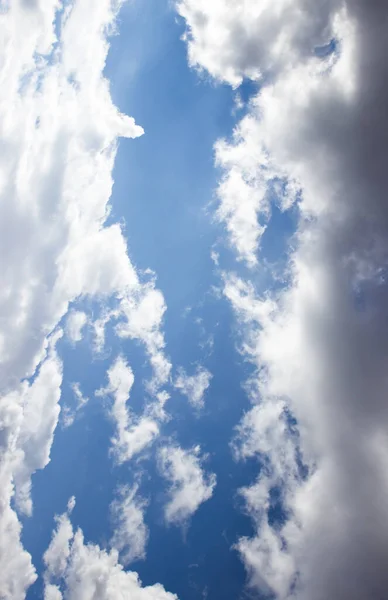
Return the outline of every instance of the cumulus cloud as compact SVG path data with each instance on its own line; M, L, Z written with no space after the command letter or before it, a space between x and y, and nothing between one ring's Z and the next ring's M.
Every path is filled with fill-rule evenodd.
M137 454L154 441L155 437L159 435L159 427L156 420L146 412L141 417L137 417L132 414L127 404L134 381L133 371L122 356L118 356L107 372L109 382L107 387L101 389L96 392L97 396L111 395L113 398L113 404L111 410L111 414L116 426L116 434L112 441L113 445L113 449L117 462L120 464L130 459Z
M55 429L57 424L60 411L59 402L61 392L62 376L62 363L57 354L55 348L56 343L63 333L60 329L50 340L49 350L45 359L39 367L36 377L32 383L23 386L19 404L23 412L13 460L14 479L16 490L16 502L19 509L27 515L32 515L32 503L30 495L31 487L31 476L36 470L44 468L50 460L50 453Z
M77 342L81 340L83 336L82 332L87 322L87 315L82 311L72 310L66 320L66 332L69 338L73 342Z
M164 314L166 310L166 305L162 293L158 290L154 288L154 281L149 284L144 286L140 299L133 295L124 297L120 307L123 314L126 318L119 323L116 328L117 334L121 337L128 337L134 339L140 339L144 342L150 358L150 361L154 371L154 378L150 383L149 387L152 392L156 393L159 387L167 382L171 369L171 364L164 352L164 337L160 329Z
M64 12L61 34L61 52L53 50L57 2L39 3L27 7L25 3L14 3L2 17L4 55L8 58L3 64L2 140L1 184L2 204L8 217L2 220L2 252L4 263L1 308L3 323L2 339L5 350L1 368L2 385L8 385L12 377L22 377L34 371L46 336L67 310L69 301L81 294L111 293L119 287L120 278L129 285L137 285L136 274L127 257L125 244L118 226L103 227L108 210L107 204L112 186L111 171L115 153L115 143L118 135L139 136L143 131L129 118L118 114L110 99L106 80L101 75L107 50L104 31L114 17L109 1L104 2L88 21L90 26L83 40L82 62L75 56L73 42L69 43L69 32L79 26L82 13L89 8L89 3L84 0L75 3L71 11ZM85 70L87 55L91 64ZM91 85L90 79L92 71L95 77ZM45 59L42 53L51 56Z
M217 219L226 226L231 246L237 251L238 257L247 262L251 267L257 263L256 253L258 249L261 237L265 230L265 221L269 211L269 195L267 191L267 183L269 163L268 159L257 144L257 138L251 134L251 129L257 127L255 120L247 116L234 131L232 145L223 140L219 140L215 147L216 157L216 164L224 171L224 176L218 187L217 194L219 204L216 214ZM259 224L258 215L260 211L264 221ZM249 130L249 136L245 132Z
M49 338L67 312L69 305L81 296L91 296L96 300L115 304L115 313L108 315L118 323L128 321L128 331L124 327L117 333L139 339L146 347L155 372L155 391L168 375L169 363L164 354L164 340L161 332L164 302L153 281L142 283L128 256L126 243L119 225L106 223L112 186L112 171L119 137L136 138L144 132L131 117L121 114L113 104L103 71L109 46L108 35L114 31L115 17L123 2L78 0L63 5L57 0L38 0L34 2L16 1L2 6L0 43L1 61L0 136L0 251L2 258L0 297L0 451L1 455L0 476L0 561L0 596L5 599L20 600L36 577L29 554L25 552L20 541L21 526L13 509L15 499L19 510L31 513L30 479L33 472L47 464L59 412L58 404L62 374L60 361ZM152 322L144 322L144 328L133 326L132 311L137 314L146 304L153 315ZM78 338L82 329L73 317L73 324L67 331Z
M62 380L62 363L56 352L56 343L62 334L61 329L48 339L49 346L32 382L24 381L12 390L2 396L0 406L0 438L1 448L0 471L0 565L0 597L5 598L24 598L25 591L36 579L35 570L31 563L31 556L24 550L20 541L21 527L16 514L11 506L11 498L15 499L18 510L29 516L32 512L31 489L31 477L36 470L43 469L49 462L52 442L60 410L58 405Z
M318 7L310 0L288 0L253 2L228 2L216 0L209 5L205 0L182 0L176 3L178 12L185 18L187 26L185 37L188 43L189 63L206 70L214 77L235 86L240 85L244 78L260 80L261 85L268 76L299 64L302 58L311 56L315 47L330 41L331 29L331 15L328 7L335 3L331 0L320 2ZM263 138L263 129L257 117L261 107L238 122L231 143L226 140L218 140L215 146L216 164L224 172L217 190L219 204L215 216L227 229L230 244L237 252L238 257L252 267L257 264L257 254L270 212L270 202L274 192L284 185L280 206L285 209L293 202L298 191L298 187L285 170L282 162L274 161Z
M79 528L75 533L72 526L69 511L57 518L57 528L54 532L49 547L44 556L44 560L46 567L45 576L45 600L59 600L64 597L68 600L115 600L119 598L130 598L136 600L177 600L177 596L168 592L159 584L143 587L136 572L125 571L118 561L118 552L114 548L110 552L100 549L99 545L85 544L83 533Z
M138 485L135 485L131 488L127 486L120 489L118 497L111 503L111 512L114 531L110 544L119 551L122 564L127 565L135 560L145 559L146 546L148 539L148 529L144 521L144 512L147 506L147 502L138 495Z
M182 394L186 396L191 404L196 408L201 409L204 405L204 397L206 392L210 385L212 374L207 369L202 366L198 366L194 375L188 375L183 368L179 369L178 375L175 381L174 385L176 389L180 390Z
M190 63L207 69L213 76L238 86L243 77L261 77L262 87L250 104L248 114L237 126L235 138L220 145L233 159L226 163L219 211L233 191L237 173L263 199L263 186L284 206L298 200L299 221L288 266L289 285L281 292L257 294L252 283L227 277L224 291L234 307L244 334L243 348L257 367L255 382L249 387L255 405L240 424L235 450L239 456L257 456L262 466L257 482L242 491L258 535L240 540L238 547L255 586L280 599L295 597L302 600L385 598L388 582L385 564L388 548L388 511L384 499L387 489L388 444L387 439L387 335L387 294L386 269L388 252L387 173L385 158L388 142L386 37L387 6L379 0L270 2L202 3L184 0L177 5L187 22ZM251 212L252 233L261 219L268 219L268 205L260 200ZM249 259L258 246L253 236L249 248L240 247L236 236L233 241L239 256ZM280 497L283 518L274 523L271 517L275 490ZM235 231L234 209L224 214L229 233Z
M171 486L168 492L170 498L165 507L164 513L167 523L184 524L192 516L202 503L211 498L216 484L216 477L214 473L204 473L202 467L202 463L204 459L201 455L199 446L186 450L176 446L166 446L161 448L158 455L160 472L166 480L170 482Z
M7 466L1 466L1 479L3 480L7 475L6 484L7 487L2 487L2 494L5 500L2 499L1 508L0 531L1 540L0 551L0 560L2 567L0 575L0 596L7 599L15 598L25 599L25 591L36 579L36 572L31 560L31 556L24 548L20 540L21 534L21 525L15 512L11 507L7 498L12 497L13 489L9 482L11 478L7 472Z
M214 77L237 87L241 84L244 78L259 79L270 69L281 68L285 65L297 63L301 57L311 53L311 42L318 45L326 43L330 32L329 25L329 8L337 3L333 0L324 0L315 6L313 0L300 0L296 2L289 0L264 0L260 3L240 0L233 2L226 0L214 0L211 4L203 0L178 0L176 4L178 13L185 19L187 27L185 37L188 44L188 57L191 65L207 71Z
M75 505L75 498L71 497L69 500L66 513L56 517L57 527L55 534L52 539L48 548L44 554L43 558L46 569L45 574L46 581L53 579L59 579L65 571L70 554L70 544L73 537L73 529L70 521L70 517Z

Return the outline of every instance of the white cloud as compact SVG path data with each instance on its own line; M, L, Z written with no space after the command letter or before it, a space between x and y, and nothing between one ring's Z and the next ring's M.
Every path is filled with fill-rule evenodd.
M105 342L105 328L110 320L117 320L121 318L114 328L116 334L122 338L140 339L144 344L153 370L153 377L148 383L149 392L156 396L161 388L168 380L171 369L171 364L164 352L165 342L161 327L166 309L166 305L162 293L155 288L155 282L152 278L148 283L138 284L135 288L131 288L129 294L126 287L118 291L119 305L116 309L103 311L100 317L94 321L95 349L98 353L103 350Z
M133 296L126 296L121 302L121 309L126 318L117 325L116 330L117 334L121 337L128 337L142 340L146 346L154 372L154 377L149 386L151 391L156 394L159 387L167 382L171 369L171 364L164 353L165 341L160 328L166 308L165 302L163 296L160 291L154 288L154 284L152 281L150 285L145 285L141 298L137 298Z
M30 497L31 485L31 476L36 470L44 468L50 460L50 452L60 411L59 402L61 392L62 376L62 363L56 354L55 347L57 340L63 335L61 330L52 337L46 358L40 366L36 377L31 385L25 384L20 401L23 411L23 417L18 434L16 456L14 456L14 480L16 488L16 502L20 510L28 515L32 514L32 502Z
M115 449L119 456L119 463L129 460L134 456L142 451L154 441L159 434L159 427L157 422L152 418L146 416L142 416L128 429L122 429L119 434L121 437L116 438L112 441L118 446Z
M237 250L238 256L252 266L257 263L256 252L259 246L260 239L265 230L265 224L259 224L257 215L260 211L266 218L269 212L269 200L267 190L267 182L271 175L271 167L267 157L258 143L255 135L251 135L251 128L258 128L253 118L246 117L234 131L233 141L230 145L224 140L218 141L215 148L216 154L216 164L223 169L224 175L217 191L219 205L216 215L217 219L226 226L229 236L230 244Z
M68 600L114 600L122 598L130 598L134 600L176 600L177 596L166 591L161 584L143 587L136 572L125 571L118 561L118 552L114 548L109 552L100 549L99 545L85 544L82 531L79 529L74 533L68 513L57 518L58 525L44 558L46 566L45 579L45 600L56 600L62 598L59 586L64 590L64 597Z
M45 585L44 596L44 600L62 600L63 597L61 592L58 586L50 584Z
M211 258L216 267L220 266L219 265L219 252L212 250L211 253Z
M234 87L239 86L244 78L258 79L270 69L283 67L288 64L293 64L311 52L311 40L317 45L326 43L329 38L329 7L336 4L334 0L324 0L317 6L310 0L301 0L297 2L290 0L263 0L259 3L252 0L231 2L224 0L215 0L210 3L205 0L176 0L178 13L186 20L187 28L185 37L188 43L189 63L193 66L206 70L214 77L230 84Z
M134 376L132 370L125 360L122 356L118 356L107 372L109 383L107 387L99 390L95 394L99 396L110 395L114 398L111 413L113 419L116 425L116 434L112 441L113 445L113 449L116 459L119 464L131 459L135 455L139 453L152 443L159 433L159 427L157 421L145 412L143 416L139 417L135 417L131 412L127 404L132 386L134 382Z
M20 540L21 532L21 525L15 513L7 502L7 497L11 497L13 490L7 481L7 488L2 487L2 494L6 499L2 501L1 505L2 511L0 522L0 560L2 567L0 574L0 597L8 599L14 598L21 600L25 598L25 591L36 579L36 572L31 562L31 555L24 549ZM3 480L5 468L2 465L1 479Z
M75 505L75 498L71 497L68 503L67 512L57 517L56 516L57 528L53 536L49 546L45 553L43 558L46 569L45 576L46 581L60 578L66 570L71 550L71 543L73 536L73 529L69 518Z
M87 316L83 311L78 311L74 310L69 313L66 322L66 332L68 336L72 342L77 342L81 340L83 336L82 332L84 328L88 321Z
M0 111L0 251L3 266L0 279L0 421L1 425L0 450L2 455L0 497L0 554L2 567L0 575L0 596L6 600L21 600L36 576L30 557L20 543L20 525L11 506L14 496L20 509L31 513L30 479L33 472L47 464L59 412L58 403L61 379L61 364L48 338L66 314L70 304L82 296L93 296L95 300L104 302L113 297L117 306L115 319L131 322L131 311L138 312L146 303L154 313L152 324L144 323L144 328L131 326L131 335L144 343L155 368L155 390L168 372L169 363L164 354L164 341L161 331L164 302L154 283L142 283L129 259L125 240L118 224L106 225L118 136L136 138L144 132L132 118L121 114L113 104L103 71L109 46L107 36L114 28L115 17L123 2L74 0L60 14L61 3L56 0L16 1L3 6L0 26L1 80Z
M331 21L330 6L336 4L335 0L325 0L316 6L309 0L294 1L290 0L264 0L259 3L252 1L227 3L223 0L214 0L211 4L205 0L180 0L176 2L178 12L185 18L187 26L186 35L190 64L208 71L214 77L238 87L244 78L257 79L268 76L268 69L272 75L282 69L289 69L298 64L301 58L312 55L314 46L327 43L331 36ZM224 172L217 191L219 203L215 218L226 226L230 243L237 253L238 257L252 267L257 264L257 254L269 215L270 205L270 185L279 187L279 180L290 174L284 170L282 162L273 161L263 136L263 129L255 111L241 120L235 128L231 142L219 139L215 146L216 164ZM290 178L280 204L285 208L294 200L298 188Z
M102 31L113 17L109 1L102 2L98 11L93 11L96 33L91 26L83 42L88 48L80 62L69 70L66 60L68 31L79 26L79 7L90 4L85 0L76 2L62 29L62 54L55 53L50 61L38 55L45 39L44 52L50 52L48 41L56 41L53 26L56 3L51 2L27 8L25 4L14 3L2 18L4 53L7 59L3 66L2 139L7 152L2 155L0 170L2 177L2 205L8 217L2 220L2 253L6 267L2 276L1 313L3 318L2 337L5 351L1 368L1 379L4 386L14 376L22 377L33 372L42 350L45 338L66 311L69 301L81 294L111 293L118 288L120 279L128 285L137 285L136 274L127 257L125 245L118 225L103 228L112 182L111 175L117 135L137 136L143 132L129 118L119 116L109 97L107 81L99 75L91 89L84 84L86 55L92 54L91 63L102 53L105 57L108 48ZM113 113L117 122L115 128L110 127Z
M148 503L138 495L138 486L136 485L131 488L125 487L120 490L118 498L113 501L111 505L111 510L114 532L110 542L111 546L117 549L120 554L120 559L123 564L127 565L135 560L145 559L146 546L148 539L148 529L144 521L144 512Z
M202 408L204 405L204 398L206 391L209 388L212 377L212 373L202 366L198 366L194 375L189 376L183 368L179 369L177 377L174 384L175 388L181 391L188 399L191 404L196 408Z
M75 405L71 406L67 405L67 404L63 406L62 412L63 414L62 419L63 427L67 428L73 424L76 417L77 412L79 411L88 403L89 399L88 397L84 396L80 388L80 383L76 382L70 385L74 395Z
M49 341L49 347L32 384L25 381L12 391L2 396L0 406L0 439L2 454L0 465L0 594L0 598L21 599L25 597L25 591L36 579L35 570L31 563L31 556L24 550L20 541L21 527L16 514L11 507L11 498L15 498L18 509L26 514L32 514L31 489L31 477L36 470L45 468L50 459L50 450L60 410L58 404L62 379L62 364L55 351L56 342L62 333L58 331Z
M202 469L203 456L201 459L200 449L199 445L188 451L176 446L166 446L161 448L158 455L160 472L171 484L168 494L170 498L169 502L165 505L165 518L168 523L183 524L192 516L202 503L211 498L216 484L216 476L212 473L204 473Z
M89 398L85 397L82 392L80 388L80 384L77 382L71 384L71 388L74 394L76 401L76 409L78 410L84 406L89 400Z
M239 317L245 337L244 349L257 366L255 386L251 386L251 398L259 404L243 418L237 450L241 456L258 455L264 466L256 483L242 491L258 532L253 538L240 540L239 549L254 584L282 599L314 600L385 597L388 581L384 563L388 550L388 509L383 499L387 491L388 444L386 424L387 290L386 277L388 226L386 199L388 177L385 161L388 138L387 37L385 31L386 3L367 0L315 2L307 0L270 2L198 2L183 0L178 8L188 21L190 61L235 86L243 78L263 74L262 86L230 143L221 142L221 158L226 155L219 208L239 257L251 263L260 237L243 247L243 231L254 235L257 221L268 218L264 192L273 185L273 175L287 179L289 190L278 187L280 205L286 205L295 199L295 192L300 188L299 222L288 267L289 286L280 293L259 297L249 283L227 277L225 291ZM286 522L272 526L269 515L272 490L280 489ZM324 58L314 57L314 48L335 38L335 52ZM249 219L236 225L235 214L238 197L251 212ZM310 470L306 481L300 469L299 453ZM224 204L233 193L237 201L227 213ZM299 427L296 434L286 411L295 416ZM248 203L248 192L264 200Z

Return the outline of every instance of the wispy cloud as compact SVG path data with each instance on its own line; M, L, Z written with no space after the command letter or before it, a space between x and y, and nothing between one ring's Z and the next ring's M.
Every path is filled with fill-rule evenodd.
M147 506L147 501L139 495L138 484L131 487L126 486L120 489L117 498L111 503L111 513L114 532L109 544L120 552L120 559L123 564L127 565L135 560L144 559L146 554L146 547L148 539L148 529L144 521L144 512Z
M168 492L170 499L165 507L165 518L168 523L181 524L186 523L199 507L204 502L211 498L216 484L216 477L214 473L205 473L202 468L203 458L199 446L186 450L176 446L165 446L160 449L159 454L159 466L161 474L170 482L171 486Z
M181 391L182 394L186 396L194 408L201 409L204 405L204 397L206 392L210 385L212 374L204 366L198 366L194 374L195 375L188 375L184 369L180 368L178 371L178 375L174 383L175 388Z
M113 445L113 449L117 462L120 464L130 459L137 454L154 441L155 437L159 435L159 427L157 421L146 414L140 417L133 415L130 408L127 404L134 381L133 371L122 356L118 356L107 372L109 382L107 387L99 389L96 393L97 396L109 395L113 397L113 404L111 410L111 415L114 420L116 427L116 434L112 441Z
M74 396L74 400L71 405L65 404L62 409L62 423L64 428L70 427L74 422L77 413L89 402L89 398L83 395L80 387L80 383L76 382L71 384L70 386Z

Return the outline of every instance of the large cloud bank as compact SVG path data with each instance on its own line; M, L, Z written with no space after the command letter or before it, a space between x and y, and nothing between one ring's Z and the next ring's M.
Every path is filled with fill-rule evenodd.
M386 558L388 554L388 466L387 337L388 175L386 160L388 145L388 69L387 4L378 0L278 1L204 2L181 0L176 9L186 20L189 63L236 87L245 78L254 78L262 84L230 141L218 141L215 158L225 171L220 185L218 215L223 219L237 257L253 267L257 262L262 223L269 218L272 200L284 209L297 202L299 219L289 256L286 284L281 292L257 292L254 270L250 281L225 273L224 289L241 324L244 351L257 366L256 376L249 387L254 405L241 422L234 445L237 457L258 456L261 466L257 482L242 491L256 527L256 537L240 539L238 547L254 585L279 599L295 597L301 600L360 600L385 598L388 585ZM281 518L275 518L274 497L281 506Z
M123 2L75 0L63 6L59 0L16 1L2 3L0 11L0 82L0 249L2 265L0 285L0 598L20 600L37 577L29 555L20 542L21 528L15 508L30 515L33 509L30 495L32 474L47 465L59 413L62 365L55 347L61 334L58 325L71 303L84 295L110 305L109 310L104 309L96 327L101 344L104 327L110 319L115 319L117 335L139 339L144 345L154 370L150 389L154 394L168 378L170 364L164 353L164 342L161 326L165 306L163 297L152 281L142 282L128 256L125 240L118 224L106 225L112 184L112 170L119 136L135 138L144 132L133 119L120 113L112 103L108 83L103 74L109 44L107 36L114 31L116 14ZM74 341L80 339L86 319L79 313L73 313L68 332ZM115 560L100 555L99 562ZM124 581L122 573L114 581Z

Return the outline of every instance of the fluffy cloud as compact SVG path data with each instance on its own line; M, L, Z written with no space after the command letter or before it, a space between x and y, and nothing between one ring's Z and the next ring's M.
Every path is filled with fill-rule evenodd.
M92 296L98 301L114 303L116 310L108 317L129 324L118 333L136 338L144 343L155 371L154 391L168 377L169 363L164 354L164 340L160 330L165 307L162 295L156 290L154 281L143 284L129 258L125 241L119 224L106 225L118 136L136 138L144 132L132 118L119 113L111 100L108 81L102 76L109 45L107 36L113 31L121 1L102 0L97 5L90 0L74 0L64 6L57 0L16 1L1 7L0 53L4 58L0 67L1 91L0 106L0 250L3 266L0 279L0 425L0 478L0 557L1 561L0 596L5 599L20 600L36 576L30 558L20 543L20 525L11 504L14 497L20 510L31 513L30 480L33 471L47 464L57 419L62 367L49 338L73 302L80 296ZM142 327L134 327L132 312L137 314L146 305L154 317ZM82 331L78 320L76 336Z
M14 480L16 488L16 502L20 510L28 515L32 514L32 504L30 496L31 486L31 476L36 470L45 468L50 459L50 454L54 433L58 420L60 409L58 404L61 392L62 376L62 363L58 357L55 348L57 341L62 335L62 331L58 331L50 340L50 344L47 356L40 366L33 383L24 385L19 404L23 410L23 415L18 433L16 453L13 458Z
M205 474L202 469L202 461L200 453L200 447L197 446L190 450L185 450L179 447L173 446L165 446L160 449L159 454L159 466L161 474L172 484L169 490L170 501L165 505L165 518L168 523L183 524L191 517L201 504L211 498L216 484L216 477L213 473Z
M0 411L0 440L1 446L0 475L0 562L1 566L0 579L0 597L5 598L24 598L25 589L34 582L36 576L29 554L24 550L20 541L21 527L9 500L14 497L19 510L28 515L32 513L31 488L31 477L36 470L45 468L50 459L50 451L60 410L58 404L62 379L62 364L56 353L55 346L63 332L59 331L49 339L49 347L32 383L25 381L1 398Z
M46 567L45 580L48 581L51 579L59 578L62 576L66 569L70 554L70 544L73 537L73 529L69 517L75 505L75 498L71 497L69 500L66 513L56 517L57 527L55 534L53 536L49 546L44 555L43 559Z
M126 318L117 325L116 330L117 334L121 337L128 337L134 339L140 339L144 342L150 358L150 362L154 371L154 377L149 386L151 392L156 393L159 387L167 382L171 368L171 364L163 352L165 344L163 335L160 328L166 308L164 298L161 292L154 288L154 282L151 282L148 286L144 286L140 299L133 295L128 295L122 299L120 308L123 314Z
M54 31L57 2L39 3L29 6L21 2L14 3L3 16L3 55L8 58L3 65L2 126L3 152L0 166L2 205L8 217L2 220L2 253L6 267L3 271L1 300L3 358L1 368L2 386L9 385L12 376L20 378L33 372L41 354L45 338L66 311L69 301L81 294L112 293L119 287L120 278L129 286L137 286L136 274L127 257L125 245L118 225L103 228L112 184L111 173L115 152L115 143L118 135L137 136L143 132L130 118L118 114L109 97L108 84L101 74L108 48L104 32L114 17L109 1L104 1L89 21L88 35L83 36L83 62L75 58L73 41L69 44L69 31L79 26L81 14L92 4L81 0L64 12L59 51L52 46L57 41ZM94 70L95 77L91 88L90 77ZM85 68L87 55L91 63Z
M97 396L110 395L113 397L113 405L111 411L111 415L115 423L117 432L112 441L114 454L119 464L131 459L135 455L142 451L145 447L149 445L159 433L159 427L157 421L146 413L139 418L132 415L127 404L132 386L134 382L134 376L132 370L122 356L118 356L114 363L112 364L107 373L109 382L108 386L95 392Z
M177 3L177 10L185 18L187 25L185 37L188 43L189 63L206 70L214 77L235 86L240 85L244 78L257 79L262 85L270 74L271 78L285 69L290 70L306 57L311 57L315 47L329 42L332 34L332 16L329 9L336 1L326 0L317 5L313 0L288 0L252 2L216 0L209 5L206 1L182 0ZM215 216L227 229L230 244L237 252L238 257L252 267L257 264L257 252L269 217L271 196L282 188L282 197L278 200L283 209L290 206L299 190L281 161L274 160L263 136L263 127L257 116L262 109L258 105L255 110L239 122L234 131L232 143L219 139L215 146L216 165L222 169L223 175L217 190L219 205Z
M209 388L212 375L207 369L200 365L196 370L195 374L190 376L181 368L174 384L175 388L181 391L188 399L191 404L196 408L202 408L204 405L204 396L207 389Z
M1 540L0 551L0 560L2 567L0 575L0 591L1 597L6 598L25 599L25 591L36 579L36 572L31 562L31 555L24 549L20 540L21 532L21 525L14 510L13 511L7 498L12 497L13 489L10 483L10 476L2 464L0 476L2 480L7 476L6 483L7 487L2 487L2 495L6 499L1 501L1 508L0 531Z
M92 544L85 544L83 534L80 528L74 533L70 520L69 511L57 518L57 528L53 535L50 545L44 556L44 561L46 566L45 579L45 600L59 600L64 597L68 600L114 600L128 598L135 600L177 600L177 596L168 592L159 584L143 587L136 572L124 571L118 560L118 551L113 549L109 552L101 550L99 546Z
M148 538L148 530L144 521L144 511L147 505L146 501L138 495L138 486L136 485L131 488L125 487L120 490L118 498L113 501L111 505L111 510L114 533L111 539L111 546L119 550L121 562L126 565L135 560L144 559L146 546Z
M87 315L82 311L72 310L66 320L66 332L68 336L72 342L79 342L82 338L82 331L85 326L87 322Z
M179 3L179 11L188 20L189 59L222 80L238 86L242 77L262 77L262 86L230 143L222 142L221 149L233 158L226 165L220 209L235 191L236 167L241 179L263 199L263 185L284 206L298 198L299 222L288 264L288 286L281 292L257 295L252 284L227 276L224 291L234 306L244 334L243 348L258 368L250 395L257 405L242 419L235 448L239 456L257 456L262 466L257 482L242 491L257 529L256 537L240 540L239 550L255 585L281 599L292 597L304 600L383 598L388 584L385 561L388 550L388 510L384 501L388 483L387 394L387 295L386 268L388 252L387 171L384 160L388 143L387 37L385 31L387 9L384 2L363 0L320 2L229 2L199 3L188 0ZM254 233L257 222L268 218L268 205L258 200L249 218ZM239 256L252 263L252 251L258 248L254 237L247 249L233 240ZM275 490L279 494L284 518L274 524L271 517ZM236 229L233 210L224 213L230 234ZM332 39L336 42L320 53L315 50Z
M211 4L203 0L178 0L176 3L178 12L186 20L187 28L185 35L188 45L189 61L191 65L208 71L212 76L230 84L235 87L242 83L243 78L258 79L267 74L268 69L280 68L287 64L292 64L311 52L311 43L318 45L326 43L329 35L329 8L337 3L333 0L323 0L317 7L314 0L300 0L296 3L291 0L263 0L259 3L252 1L237 0L232 2L228 0L214 0Z
M246 261L250 266L254 266L257 262L256 254L269 212L269 196L267 189L269 160L258 144L256 136L252 134L252 129L257 129L257 123L255 119L248 117L234 130L232 145L223 140L219 140L215 147L216 163L223 171L224 175L218 187L217 194L219 204L215 217L226 226L231 246L237 251L239 258ZM258 213L263 217L259 224Z

